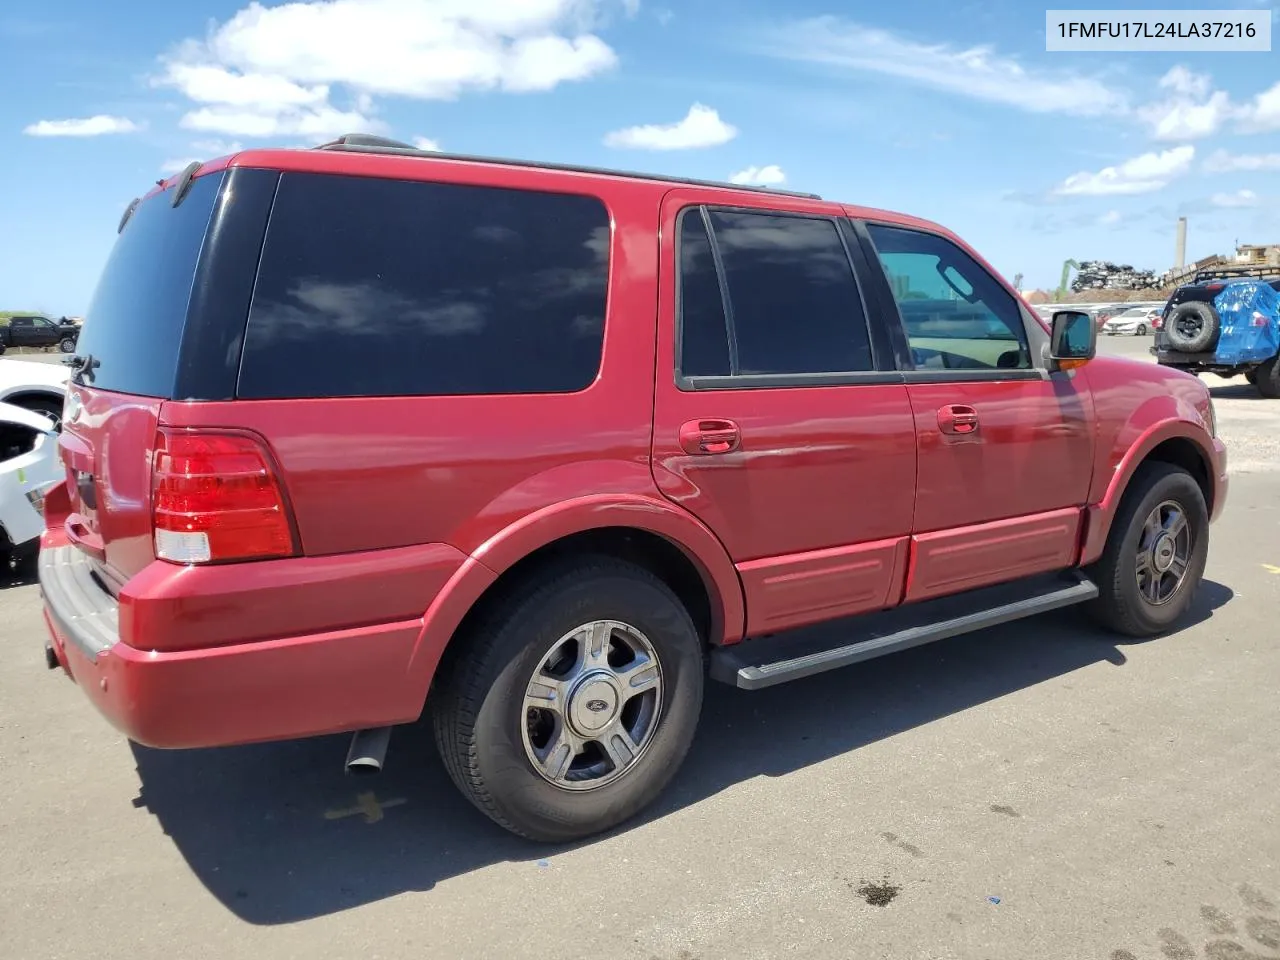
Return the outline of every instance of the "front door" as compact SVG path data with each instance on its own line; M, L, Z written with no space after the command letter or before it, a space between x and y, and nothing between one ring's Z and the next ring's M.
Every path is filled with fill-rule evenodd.
M1082 507L1086 505L1093 465L1092 401L1085 378L1078 371L1048 374L1033 345L1031 323L1009 289L958 243L938 233L870 222L861 233L868 256L880 261L890 294L881 299L905 340L913 369L906 373L919 454L912 563L906 599L919 600L1073 565L1078 547Z
M754 204L738 193L682 188L668 193L662 211L660 309L652 465L657 485L667 497L691 511L719 536L739 570L746 597L748 634L759 635L818 620L892 606L900 601L913 508L916 459L912 411L901 373L894 370L888 332L871 328L851 260L864 255L841 225L839 207L810 200L763 195Z

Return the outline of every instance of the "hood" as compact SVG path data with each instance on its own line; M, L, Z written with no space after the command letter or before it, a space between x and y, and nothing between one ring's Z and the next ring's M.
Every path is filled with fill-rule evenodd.
M55 364L24 360L0 358L0 394L8 393L13 388L17 387L42 385L61 388L65 387L71 371L65 364L59 363Z

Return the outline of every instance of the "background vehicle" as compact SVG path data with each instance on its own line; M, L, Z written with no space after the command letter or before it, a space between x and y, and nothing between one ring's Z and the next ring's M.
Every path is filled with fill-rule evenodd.
M51 422L37 413L0 401L0 570L7 568L12 558L34 554L44 529L43 498L46 491L64 478L63 468L58 458L57 439Z
M7 323L0 323L0 353L11 347L47 347L58 346L63 353L74 354L81 327L68 321L54 321L46 317L30 315L16 315L9 318Z
M184 748L352 731L349 769L381 768L391 728L430 712L443 763L460 791L494 821L523 836L560 841L607 829L647 807L682 763L701 713L705 675L750 690L1078 602L1118 632L1146 638L1171 629L1188 608L1205 564L1209 523L1225 501L1225 457L1205 385L1152 364L1093 358L1097 330L1087 313L1057 312L1048 330L1004 281L953 233L926 221L801 194L607 171L443 155L358 136L312 150L253 150L185 171L130 207L87 314L60 439L66 478L48 497L40 579L50 631L47 655L129 737L155 746Z
M1218 268L1198 274L1193 282L1177 289L1166 303L1152 350L1160 364L1193 373L1209 372L1227 378L1244 375L1265 398L1280 398L1280 281L1273 268L1239 268Z
M1101 332L1107 335L1122 335L1145 336L1150 331L1155 329L1155 323L1159 316L1159 310L1146 307L1133 307L1111 315L1101 325Z
M0 401L36 412L53 421L56 425L60 424L65 400L69 371L66 366L15 359L0 359Z

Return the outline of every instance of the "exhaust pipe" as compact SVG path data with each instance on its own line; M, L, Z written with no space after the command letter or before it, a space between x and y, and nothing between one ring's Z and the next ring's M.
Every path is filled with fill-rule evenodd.
M370 775L380 772L384 764L390 738L392 726L364 729L354 732L345 764L346 773L353 775Z

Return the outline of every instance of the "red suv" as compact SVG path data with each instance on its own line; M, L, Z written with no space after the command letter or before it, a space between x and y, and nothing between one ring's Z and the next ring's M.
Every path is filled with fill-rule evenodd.
M431 714L441 755L457 786L493 820L526 837L558 841L602 831L642 810L665 786L691 746L706 677L753 689L1081 601L1120 633L1144 637L1171 629L1187 609L1205 565L1209 523L1225 501L1225 458L1207 389L1194 377L1144 362L1094 358L1096 330L1086 313L1059 312L1049 330L981 258L949 231L923 220L797 194L605 171L425 153L372 138L348 137L314 150L252 150L187 170L130 206L83 326L60 441L67 479L48 499L40 571L52 666L62 666L113 724L140 743L179 749L352 731L351 767L380 768L391 727ZM841 618L835 630L793 630Z

